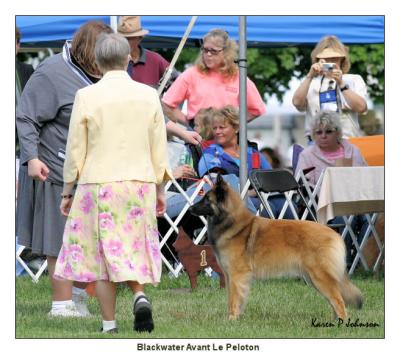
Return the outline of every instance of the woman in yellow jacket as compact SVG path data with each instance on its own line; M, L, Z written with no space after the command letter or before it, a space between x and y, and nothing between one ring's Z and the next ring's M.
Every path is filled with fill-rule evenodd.
M154 89L131 80L126 71L130 49L127 40L118 34L105 34L98 37L95 49L96 63L103 73L102 79L96 84L79 90L76 95L72 113L64 167L64 186L60 208L62 213L69 216L64 231L63 244L56 265L55 277L89 282L96 281L96 293L100 304L103 320L102 331L112 333L118 331L115 319L116 289L115 283L126 281L134 294L134 329L138 331L152 331L154 327L152 316L152 308L144 293L144 283L158 284L161 274L161 262L156 217L164 213L166 207L163 184L171 175L168 163L165 123L159 99ZM73 194L76 179L78 184Z

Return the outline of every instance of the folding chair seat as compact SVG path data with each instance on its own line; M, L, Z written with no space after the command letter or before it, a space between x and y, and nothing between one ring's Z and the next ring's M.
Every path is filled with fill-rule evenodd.
M191 153L192 157L194 171L195 170L197 174L198 172L198 164L201 158L202 154L203 154L201 145L200 144L196 145L192 144L187 144L186 143L187 147Z
M292 158L292 167L293 173L295 173L297 166L300 154L304 149L305 148L301 145L299 144L295 144L293 145Z
M279 217L281 218L288 206L289 206L295 218L299 219L296 209L293 203L293 192L296 192L301 198L313 219L316 221L315 215L307 203L301 190L300 186L292 174L286 170L267 170L257 169L251 171L249 176L250 182L267 212L271 218L275 218L268 203L268 197L273 193L283 193L286 199L286 208L284 205ZM265 197L262 193L266 193Z

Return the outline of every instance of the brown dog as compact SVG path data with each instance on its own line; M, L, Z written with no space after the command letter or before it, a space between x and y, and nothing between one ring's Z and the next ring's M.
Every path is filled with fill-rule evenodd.
M285 274L291 274L305 277L330 303L337 317L344 320L347 316L345 305L350 304L358 308L362 307L362 297L360 291L350 281L347 275L345 264L345 246L343 241L337 233L328 227L315 222L290 220L272 220L255 216L248 211L238 194L229 187L219 175L216 183L200 202L191 207L190 211L195 215L207 215L209 242L213 245L217 259L225 275L228 293L229 319L236 319L243 310L249 291L252 278L265 278Z
M183 266L188 274L192 291L197 287L197 276L198 272L205 268L210 267L219 274L220 280L220 288L225 288L225 280L224 275L216 260L213 249L210 245L195 245L191 239L181 227L179 230L177 238L173 245Z

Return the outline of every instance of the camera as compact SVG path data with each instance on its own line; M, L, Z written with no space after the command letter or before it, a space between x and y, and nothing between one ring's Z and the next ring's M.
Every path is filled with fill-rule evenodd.
M333 63L322 63L322 71L326 72L331 71L335 68L335 64Z

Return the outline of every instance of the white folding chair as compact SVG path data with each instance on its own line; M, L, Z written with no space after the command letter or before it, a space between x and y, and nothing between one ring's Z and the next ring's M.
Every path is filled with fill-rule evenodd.
M33 282L37 283L38 282L40 277L46 269L47 267L47 260L44 261L36 273L34 273L24 261L21 257L22 252L25 248L25 246L19 246L16 252L16 260L25 270L30 276L32 278Z
M356 250L356 254L348 273L352 275L357 266L360 261L365 270L371 270L375 272L380 266L383 260L384 252L384 245L381 240L376 230L375 225L378 215L377 213L372 213L372 218L370 214L364 214L368 222L368 226L366 231L362 239L359 244L350 225L355 215L351 215L350 217L343 217L346 224L346 228L343 232L342 236L343 238L346 236L346 232L350 234L352 240ZM369 237L373 237L375 241L378 248L379 252L378 256L371 269L370 269L363 253L366 244Z
M167 242L174 232L178 233L178 226L180 222L185 215L188 211L189 207L193 205L193 201L199 194L205 184L210 182L207 176L202 179L195 189L193 193L190 197L187 194L175 179L173 179L166 184L165 189L167 192L173 184L179 192L185 199L186 203L174 221L169 217L168 213L164 213L164 217L170 226L168 230L164 235L160 235L160 249L167 246L166 242ZM176 264L171 264L162 254L162 260L165 265L169 269L173 276L178 277L180 272L182 269L182 264L177 260ZM204 226L194 241L195 244L199 244L203 239L207 231L207 221L202 215L199 219L203 222Z

